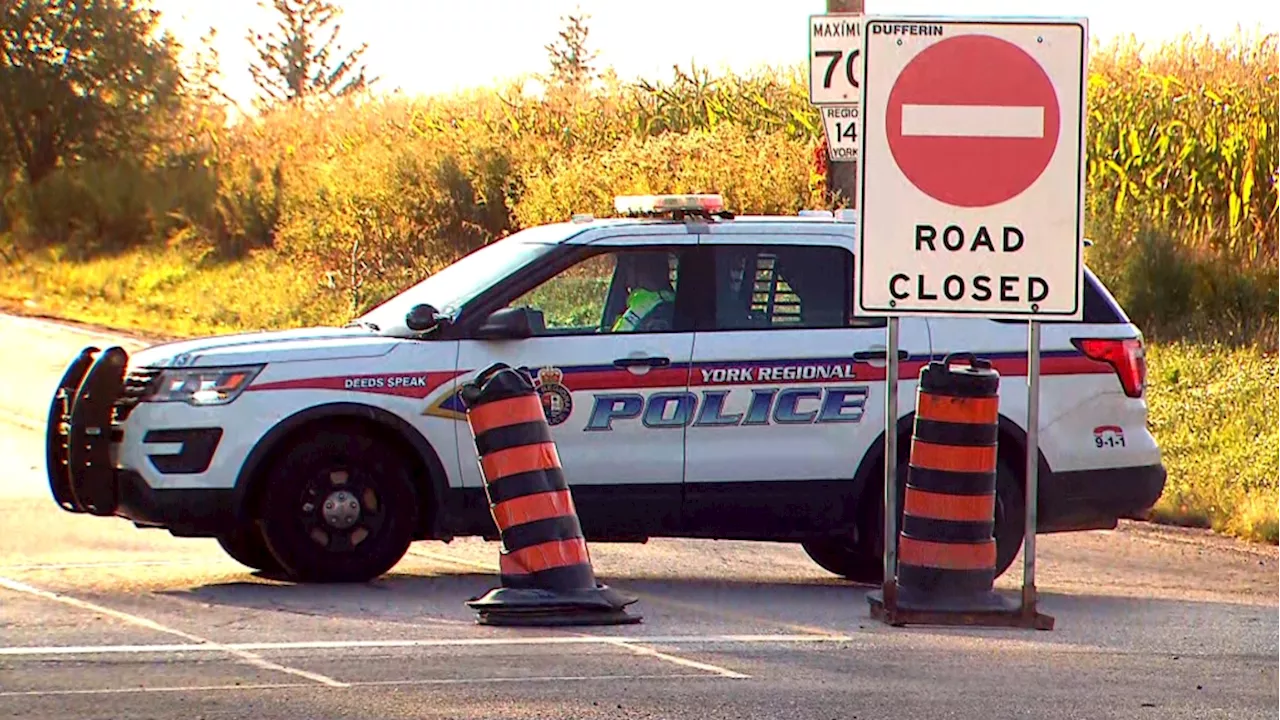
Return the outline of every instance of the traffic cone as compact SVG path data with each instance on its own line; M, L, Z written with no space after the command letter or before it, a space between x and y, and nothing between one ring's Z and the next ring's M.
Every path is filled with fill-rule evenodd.
M921 371L897 554L896 575L892 582L893 598L889 603L880 591L867 594L874 616L896 626L909 623L1019 626L1031 621L1041 626L1047 616L1023 617L1018 602L994 592L997 551L994 534L999 418L999 375L989 362L963 352L925 366ZM953 367L954 360L967 356L968 366Z
M477 613L477 624L537 626L630 624L640 622L641 617L629 615L623 609L637 600L596 582L585 540L539 395L526 374L499 362L480 373L474 381L463 386L461 394L485 482L486 495L502 541L499 568L501 586L467 602Z

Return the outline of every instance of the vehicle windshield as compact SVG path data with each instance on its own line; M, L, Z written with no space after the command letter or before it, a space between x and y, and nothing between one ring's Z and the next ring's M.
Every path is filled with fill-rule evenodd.
M392 335L411 335L404 318L411 308L419 304L430 304L442 316L449 316L456 322L456 314L465 304L514 272L550 251L560 242L581 229L556 224L525 229L508 237L477 249L398 294L356 319L356 323L367 325L379 332Z

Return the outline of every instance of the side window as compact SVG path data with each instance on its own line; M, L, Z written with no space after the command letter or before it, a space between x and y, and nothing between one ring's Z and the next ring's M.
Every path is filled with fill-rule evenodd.
M507 307L526 307L534 312L534 335L572 335L626 332L660 332L674 329L675 294L679 276L679 262L676 253L663 249L638 248L609 251L593 255L558 273L510 303Z
M857 319L852 316L853 298L853 256L847 250L833 246L754 245L750 246L715 246L716 330L782 329L792 328L811 329L876 326L884 324L880 318Z

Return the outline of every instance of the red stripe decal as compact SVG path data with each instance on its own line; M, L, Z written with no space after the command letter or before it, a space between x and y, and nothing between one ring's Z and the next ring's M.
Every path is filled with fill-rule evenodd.
M693 368L679 367L655 369L640 375L624 369L567 370L562 383L571 391L635 390L664 387L681 388L687 384L692 387L777 384L788 385L819 383L882 381L886 378L886 370L861 363L852 365L853 376L849 379L829 372L827 377L803 377L805 368L847 368L849 364L834 360L812 361L781 361L771 363L749 362L701 363ZM466 373L450 371L371 374L306 378L254 384L247 391L290 390L331 390L389 395L422 399L450 380ZM1065 375L1110 374L1114 372L1108 364L1080 355L1042 356L1041 373L1046 376ZM992 364L1002 377L1018 377L1027 375L1027 360L1025 356L993 358ZM912 360L900 363L900 380L917 379L927 360ZM705 379L702 371L737 370L736 374L724 373L724 379Z
M438 387L462 374L454 371L435 372L413 372L304 378L254 384L245 391L298 390L331 390L388 395L421 399L426 397Z
M1107 364L1095 361L1084 356L1050 356L1041 358L1041 376L1111 374L1115 371ZM1024 356L992 359L992 366L1003 378L1016 377L1025 377L1028 373L1027 360ZM856 369L856 380L867 381L882 381L888 376L884 367L877 368L861 364ZM904 380L917 380L921 370L928 362L914 360L900 363L899 379Z
M692 368L678 367L651 370L641 375L624 369L601 369L578 370L567 368L561 383L572 392L650 389L662 387L676 388L721 386L827 384L846 382L885 381L887 369L860 363L844 363L837 360L793 361L780 360L773 362L748 361L739 363L699 363ZM1113 370L1108 364L1092 360L1082 355L1041 357L1041 375L1111 374ZM992 359L993 367L1004 377L1018 377L1027 375L1027 361L1025 356ZM924 360L913 360L900 363L900 380L918 379L921 370L928 362ZM822 368L829 377L804 377L806 368ZM834 369L846 370L851 367L853 377L841 377ZM706 378L704 371L714 373L710 379Z

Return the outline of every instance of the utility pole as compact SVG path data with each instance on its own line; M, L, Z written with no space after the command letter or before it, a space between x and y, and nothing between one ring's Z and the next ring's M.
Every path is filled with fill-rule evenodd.
M834 203L838 203L842 200L849 208L856 208L856 199L855 190L857 178L857 168L856 161L827 161L826 181L828 193ZM863 14L865 5L864 0L826 0L826 12L831 13L848 13Z

